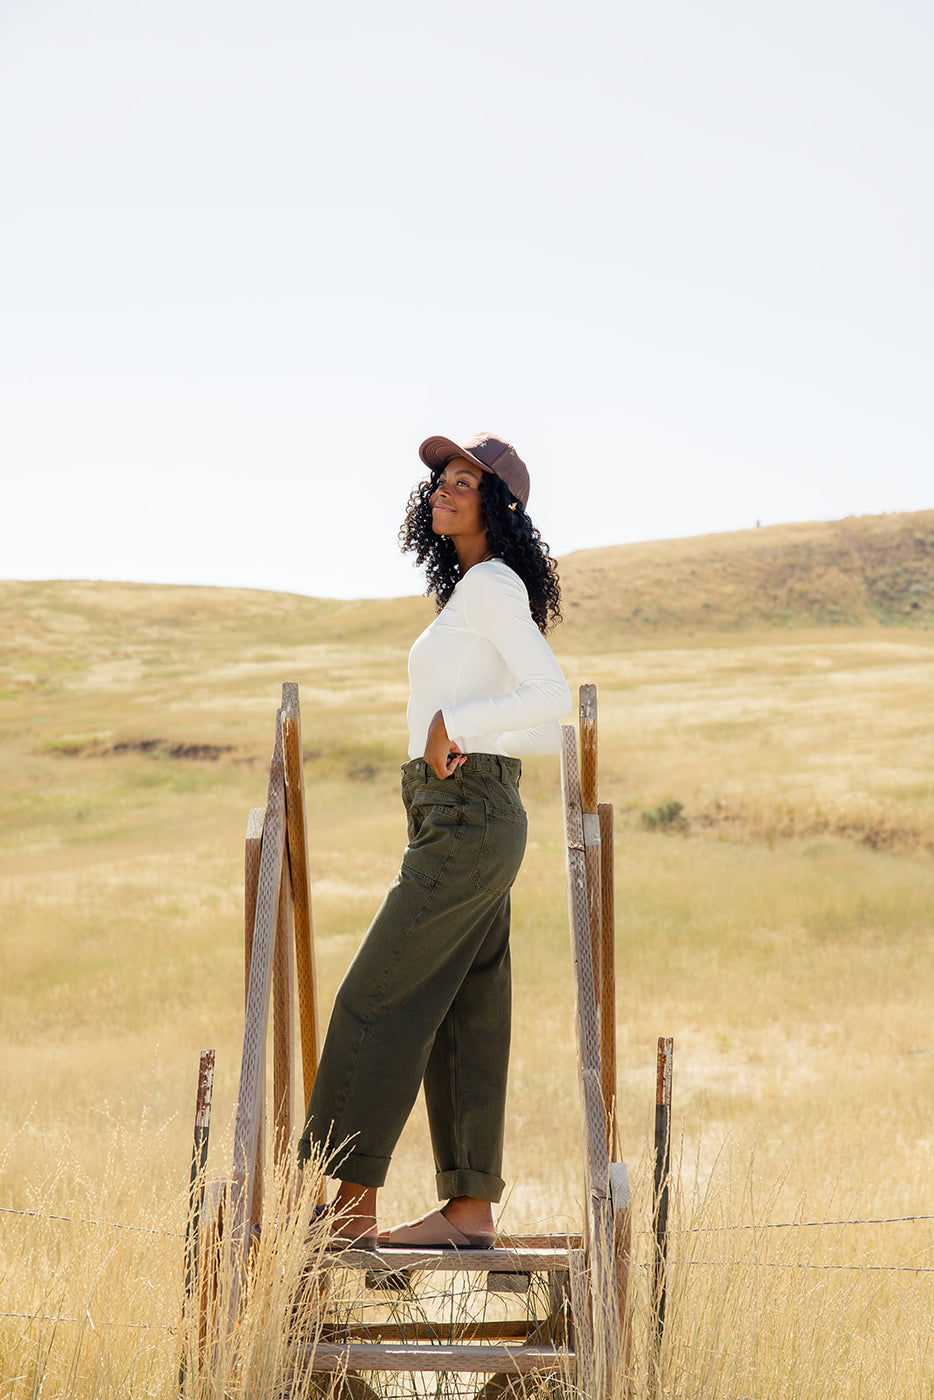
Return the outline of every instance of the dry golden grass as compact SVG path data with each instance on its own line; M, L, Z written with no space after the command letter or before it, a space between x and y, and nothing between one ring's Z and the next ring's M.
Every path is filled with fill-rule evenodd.
M675 1036L674 1114L680 1197L672 1225L728 1227L672 1236L672 1297L665 1386L680 1397L930 1395L934 1378L928 1278L893 1267L931 1268L930 1223L765 1230L768 1222L933 1215L930 978L934 876L933 631L872 626L662 633L644 624L601 642L601 613L612 609L600 551L588 576L581 558L567 563L569 622L555 638L572 686L596 680L600 706L602 798L616 803L620 1138L634 1175L638 1259L646 1259L656 1036ZM403 835L396 783L404 748L405 652L429 606L422 599L368 606L233 591L80 584L0 584L0 894L4 1091L0 1105L0 1227L4 1285L0 1331L0 1395L169 1395L177 1364L182 1228L199 1049L218 1050L210 1176L227 1175L242 1030L242 844L248 810L262 803L281 680L301 683L321 1011L394 871ZM557 760L538 760L523 775L532 839L515 897L515 1017L504 1229L580 1227L580 1148ZM402 1139L383 1201L388 1218L424 1209L433 1173L420 1109ZM640 817L671 800L683 804L687 833L647 831ZM166 1236L97 1231L50 1220L52 1214L169 1231ZM647 1381L645 1293L641 1281L636 1320L639 1386ZM689 544L675 541L666 578L690 577ZM737 540L730 569L761 540L763 530ZM270 1347L275 1325L268 1307L256 1325ZM912 540L924 536L929 512L910 520Z

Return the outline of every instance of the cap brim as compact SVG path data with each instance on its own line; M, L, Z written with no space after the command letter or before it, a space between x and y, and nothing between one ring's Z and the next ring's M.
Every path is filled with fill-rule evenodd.
M467 449L445 437L434 436L424 440L419 449L419 455L424 464L433 470L441 468L453 458L461 458L469 461L485 472L495 475L494 471L477 458Z

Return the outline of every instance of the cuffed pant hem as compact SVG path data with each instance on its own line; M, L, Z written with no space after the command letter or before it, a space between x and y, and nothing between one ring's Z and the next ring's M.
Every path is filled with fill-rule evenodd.
M390 1164L390 1158L366 1156L351 1150L343 1153L337 1151L325 1163L324 1169L327 1176L371 1188L380 1188L384 1185Z
M465 1196L493 1203L499 1202L505 1189L505 1181L499 1177L467 1169L456 1170L437 1173L436 1178L438 1198L442 1200Z

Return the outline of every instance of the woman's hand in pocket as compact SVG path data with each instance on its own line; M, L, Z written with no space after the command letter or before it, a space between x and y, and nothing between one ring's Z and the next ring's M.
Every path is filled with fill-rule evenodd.
M438 779L443 779L449 776L466 761L466 756L459 749L456 743L449 738L441 709L434 716L430 724L423 757Z

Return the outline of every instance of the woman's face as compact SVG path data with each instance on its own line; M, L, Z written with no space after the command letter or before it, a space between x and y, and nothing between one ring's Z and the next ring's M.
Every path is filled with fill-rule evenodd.
M451 537L458 543L466 543L486 538L486 524L481 507L480 485L483 475L482 470L463 459L454 458L445 466L429 499L432 507L432 528L434 533Z

